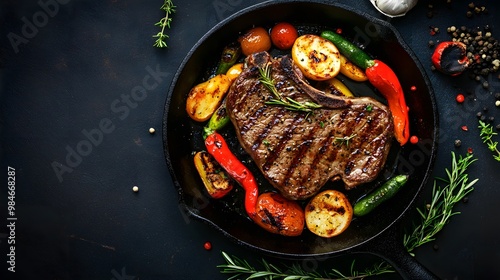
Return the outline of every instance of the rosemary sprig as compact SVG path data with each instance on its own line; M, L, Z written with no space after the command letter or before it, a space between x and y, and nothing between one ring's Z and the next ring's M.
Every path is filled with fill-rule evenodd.
M296 111L300 111L310 113L315 109L323 108L322 106L316 103L312 102L299 102L289 97L284 98L278 91L275 86L274 81L271 76L271 71L272 67L269 63L263 68L259 68L259 75L260 73L259 81L263 83L271 92L273 95L275 97L266 102L266 104L283 106L290 110Z
M500 161L500 150L496 147L498 146L498 142L492 140L493 136L495 136L499 134L493 131L493 125L489 124L486 123L480 120L479 119L480 136L482 140L487 146L490 151L493 152L493 156L495 160Z
M344 144L348 147L350 142L349 141L358 135L355 133L349 136L339 137L337 137L335 139L335 143L337 143L341 145Z
M156 23L155 22L155 26L159 26L161 27L161 31L151 37L156 38L155 44L154 42L153 46L155 47L162 48L167 48L166 39L170 37L165 33L165 29L166 27L170 28L170 25L172 20L172 16L175 12L176 7L173 3L172 0L164 0L164 1L163 5L159 8L164 11L165 11L165 16Z
M259 270L250 265L247 261L234 257L230 257L226 252L221 252L226 262L226 264L216 266L221 269L221 273L226 274L235 274L227 280L238 279L256 279L260 278L267 279L302 280L318 280L363 279L367 277L372 276L395 272L393 268L386 262L382 262L366 269L363 273L357 272L354 266L355 262L351 263L350 275L347 275L333 268L330 272L325 272L324 276L317 272L307 272L298 265L286 266L284 271L276 266L269 263L263 259L262 261L263 269Z
M442 188L438 186L435 179L432 194L432 199L430 204L423 210L417 208L422 220L421 224L415 226L412 232L404 235L404 245L409 253L414 255L413 250L418 247L424 244L435 240L435 236L449 221L452 216L460 213L453 210L454 206L473 190L473 185L479 180L477 179L470 182L468 180L467 168L476 160L472 154L468 154L464 157L460 156L457 158L452 151L452 163L451 172L446 168L447 179L436 178L448 184Z

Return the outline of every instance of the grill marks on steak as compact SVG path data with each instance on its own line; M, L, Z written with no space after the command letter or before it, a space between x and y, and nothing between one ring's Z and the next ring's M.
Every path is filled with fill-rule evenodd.
M233 84L227 96L227 108L241 145L250 155L269 182L285 196L291 199L305 199L317 193L328 180L343 180L347 189L374 180L385 163L392 139L393 131L392 117L387 107L379 102L369 97L349 98L327 94L310 86L288 55L274 60L267 52L250 55L246 60L247 66ZM265 104L275 96L259 80L259 67L264 67L268 63L272 64L272 76L275 86L282 96L291 98L299 102L316 102L324 107L311 113L293 111L283 106Z

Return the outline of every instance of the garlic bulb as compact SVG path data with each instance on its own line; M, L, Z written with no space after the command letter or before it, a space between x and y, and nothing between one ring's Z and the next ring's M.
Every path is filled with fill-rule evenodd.
M370 0L376 9L383 14L390 17L398 17L403 16L411 9L417 4L418 0Z

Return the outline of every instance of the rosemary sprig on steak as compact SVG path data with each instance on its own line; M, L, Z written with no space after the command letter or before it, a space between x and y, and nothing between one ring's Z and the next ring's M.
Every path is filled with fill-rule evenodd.
M349 141L358 135L355 133L349 136L339 137L337 137L335 139L335 143L337 143L341 145L344 144L348 147L349 145Z
M316 103L312 102L299 102L289 97L284 98L278 91L275 86L274 81L271 76L271 72L272 68L270 62L263 68L259 67L259 71L260 75L259 80L270 90L274 97L265 103L267 104L283 106L290 110L296 111L300 111L310 113L315 109L323 108L322 106Z

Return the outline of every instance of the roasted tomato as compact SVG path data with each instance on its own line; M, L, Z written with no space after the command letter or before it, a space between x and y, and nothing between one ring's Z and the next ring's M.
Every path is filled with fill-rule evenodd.
M272 42L277 48L284 50L290 49L293 45L298 36L298 33L296 29L292 24L285 22L280 22L275 25L271 30L270 34Z
M297 236L302 233L305 223L304 212L300 205L295 201L288 200L278 193L269 192L261 194L258 198L256 211L257 215L253 219L258 225L269 232L286 236Z
M265 28L261 27L256 27L251 29L243 35L238 39L241 45L242 53L247 56L253 53L264 51L268 51L271 47L271 39L269 34Z

